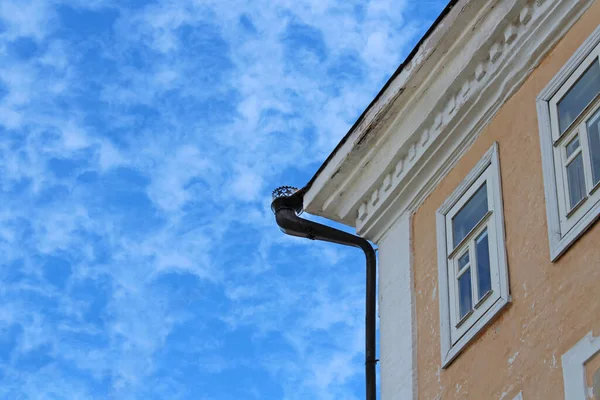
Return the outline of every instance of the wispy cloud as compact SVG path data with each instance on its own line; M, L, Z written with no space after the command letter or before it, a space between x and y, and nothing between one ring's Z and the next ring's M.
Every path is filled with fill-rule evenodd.
M0 203L0 333L0 398L49 398L356 399L362 394L363 268L361 256L349 250L283 236L276 227L268 207L270 189L281 184L303 185L329 153L444 4L436 2L378 0L341 2L332 0L270 1L162 0L146 1L3 0L0 4Z

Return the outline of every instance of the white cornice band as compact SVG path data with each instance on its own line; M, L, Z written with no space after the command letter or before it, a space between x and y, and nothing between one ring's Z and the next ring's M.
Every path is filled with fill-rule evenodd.
M442 60L448 67L443 73L423 80L428 87L421 90L419 98L406 101L397 109L387 106L383 112L396 112L396 115L379 117L394 120L379 132L371 133L379 136L373 148L358 160L349 157L357 166L336 189L331 191L320 207L316 204L309 205L308 211L355 226L359 234L374 240L381 236L396 216L407 210L414 210L430 192L477 136L501 106L518 88L547 53L591 4L593 0L500 0L486 2L484 17L475 23L475 28L459 37L452 49L438 49L449 53ZM444 90L435 105L427 110L428 90ZM400 132L413 132L407 135Z

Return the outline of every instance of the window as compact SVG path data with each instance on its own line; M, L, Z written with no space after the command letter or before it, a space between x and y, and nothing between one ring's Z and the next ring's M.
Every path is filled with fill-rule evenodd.
M496 142L438 211L437 219L438 263L440 298L442 367L446 367L478 332L508 303L508 280L504 232L498 152L498 146Z
M554 261L580 236L592 225L600 213L600 131L600 28L598 28L569 61L538 97L538 114L546 198L551 258Z

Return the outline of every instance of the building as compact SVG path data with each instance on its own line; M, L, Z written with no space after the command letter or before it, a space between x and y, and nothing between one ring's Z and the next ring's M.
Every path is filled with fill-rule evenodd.
M594 223L600 214L600 134L600 0L458 0L452 2L367 109L304 190L304 210L355 227L357 234L379 245L378 293L380 326L381 393L383 399L600 399L600 224Z

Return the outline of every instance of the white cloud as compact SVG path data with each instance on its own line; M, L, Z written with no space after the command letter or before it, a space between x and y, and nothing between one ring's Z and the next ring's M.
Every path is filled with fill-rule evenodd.
M0 4L0 20L8 26L4 34L9 40L17 37L30 36L38 40L43 40L52 25L53 25L55 17L50 4L46 1L40 0L26 1L28 0L3 0Z
M83 398L193 398L198 392L183 377L198 373L198 381L229 380L228 392L217 398L263 398L264 389L256 379L247 384L230 377L251 369L287 399L353 399L355 382L362 379L364 269L361 256L339 247L286 237L278 231L269 208L269 188L284 184L302 185L332 149L398 63L416 29L404 21L408 1L277 1L160 0L138 7L115 1L5 1L0 2L0 18L5 29L0 34L0 183L0 252L3 256L0 325L15 330L18 351L0 363L13 385L0 385L0 397L15 398L14 394ZM77 24L61 30L59 5L74 7L83 15L92 9L96 18L80 25L90 36L73 34ZM31 36L37 46L31 58L12 57L9 48L15 38ZM44 352L53 360L28 373L18 362L30 352ZM46 272L49 255L69 266ZM114 22L102 13L109 10L119 17ZM65 280L60 288L48 278ZM101 386L106 391L97 393L88 388ZM254 353L268 353L256 362Z
M240 201L244 202L247 201L255 201L260 197L264 190L263 179L261 175L247 168L241 168L234 174L234 178L231 189L233 196Z

